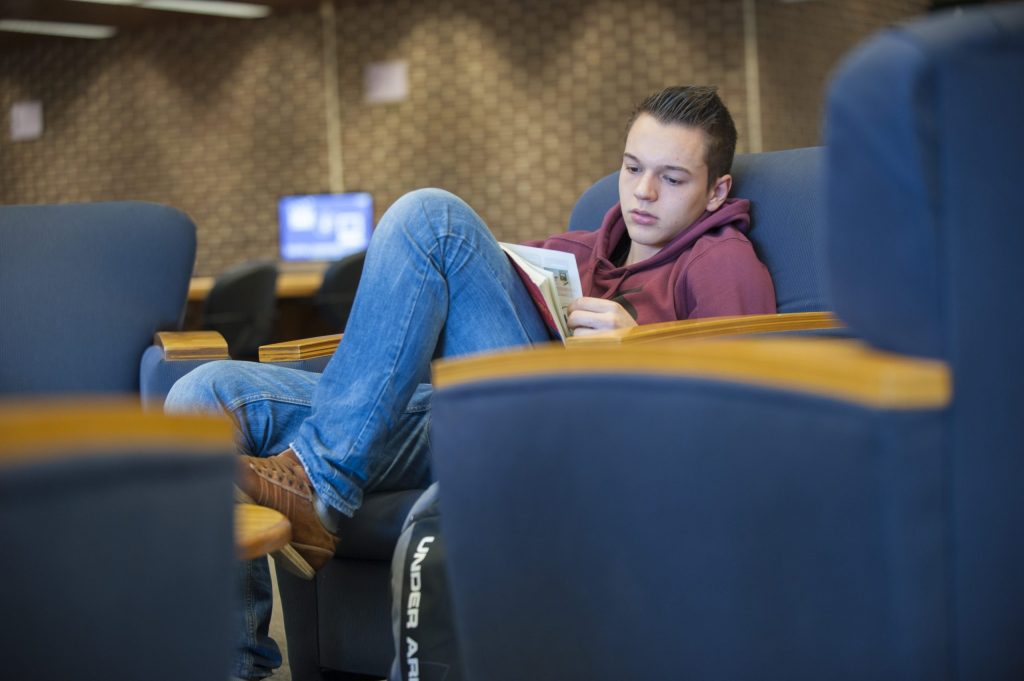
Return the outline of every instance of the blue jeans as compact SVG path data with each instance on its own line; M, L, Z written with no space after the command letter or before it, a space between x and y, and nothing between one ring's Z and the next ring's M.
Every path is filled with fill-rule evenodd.
M177 382L166 399L167 412L220 411L229 414L236 424L239 449L247 455L271 456L290 446L303 464L322 503L350 517L361 504L364 491L421 487L429 483L429 372L431 359L526 345L551 340L547 328L523 284L481 218L464 202L443 190L429 189L409 193L390 207L377 226L367 254L358 292L341 342L322 375L254 363L226 361L204 364ZM245 570L246 616L236 675L258 679L280 664L280 652L265 632L270 615L269 578L264 559L261 568Z

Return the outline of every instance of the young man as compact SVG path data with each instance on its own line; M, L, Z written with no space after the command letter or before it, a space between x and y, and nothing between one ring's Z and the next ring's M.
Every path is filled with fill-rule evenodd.
M177 382L167 400L168 411L221 410L236 421L241 451L238 487L242 497L281 510L293 523L293 543L278 557L295 572L308 575L326 563L335 552L338 514L354 515L365 491L422 487L429 482L429 366L431 359L550 341L548 330L518 275L481 219L462 200L439 190L418 190L400 199L382 217L369 248L360 285L343 340L322 375L242 362L216 362L204 365ZM729 197L736 132L730 115L712 87L673 87L652 95L640 104L629 124L619 181L620 204L609 211L598 231L568 233L529 244L571 252L577 257L585 295L570 306L569 325L577 335L642 324L686 318L775 312L773 283L745 235L749 227L749 202ZM248 648L256 658L277 652L267 646L265 621L270 620L265 562L250 565L249 587L260 594L247 622Z

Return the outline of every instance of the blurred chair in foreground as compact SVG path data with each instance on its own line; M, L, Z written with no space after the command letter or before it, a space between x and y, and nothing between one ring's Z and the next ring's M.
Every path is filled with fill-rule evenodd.
M1024 308L1013 297L1024 288L1024 230L1009 201L1024 179L1020 156L1024 132L1024 6L1015 3L939 14L876 36L848 57L831 82L826 117L827 274L836 313L863 342L842 339L758 338L566 351L534 350L436 364L432 434L454 608L467 677L491 681L581 678L820 679L1024 679L1024 546L1019 523L1024 514Z
M235 637L233 602L236 593L233 488L235 456L230 426L224 419L144 415L136 402L50 402L23 400L0 402L0 538L0 611L5 619L0 649L4 678L55 681L74 679L103 681L166 680L223 681L228 678Z
M0 297L3 301L0 328L0 393L139 392L140 383L140 359L157 331L180 329L195 252L195 226L182 212L161 205L132 201L84 204L0 206Z
M268 343L271 339L275 314L277 270L276 264L268 261L246 262L217 275L213 286L204 302L201 318L202 329L219 332L226 340L230 356L235 359L256 359L260 345Z
M323 281L314 298L314 304L319 318L325 326L325 333L340 333L344 331L362 272L365 255L365 250L345 257L329 266L324 274Z

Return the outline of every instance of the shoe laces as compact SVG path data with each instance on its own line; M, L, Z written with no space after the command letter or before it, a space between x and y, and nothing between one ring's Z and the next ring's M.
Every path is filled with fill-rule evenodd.
M255 460L256 469L268 477L292 487L302 489L308 492L312 490L311 485L304 474L300 475L296 469L303 470L300 464L288 460L283 456L279 455Z

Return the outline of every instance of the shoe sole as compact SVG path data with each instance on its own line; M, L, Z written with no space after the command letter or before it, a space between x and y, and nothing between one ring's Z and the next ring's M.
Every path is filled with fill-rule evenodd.
M315 571L296 549L293 544L289 543L271 554L275 559L287 572L307 581L314 579ZM255 504L254 500L242 490L235 487L235 502Z

